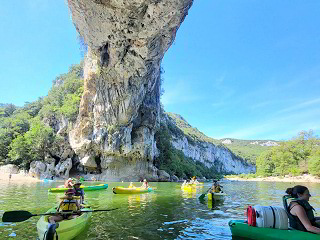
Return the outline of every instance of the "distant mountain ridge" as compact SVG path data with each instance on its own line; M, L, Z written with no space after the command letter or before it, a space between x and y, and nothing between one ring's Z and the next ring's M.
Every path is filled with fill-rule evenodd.
M279 141L269 140L243 140L231 138L215 139L211 138L207 136L196 128L191 126L181 115L174 113L167 112L166 114L173 120L176 125L186 136L191 143L200 142L206 142L214 144L219 146L223 146L229 149L236 155L242 158L251 164L255 164L256 158L264 151L268 149L273 146L278 146Z

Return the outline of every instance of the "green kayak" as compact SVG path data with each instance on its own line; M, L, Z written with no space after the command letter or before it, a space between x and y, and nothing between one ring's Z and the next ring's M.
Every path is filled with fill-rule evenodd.
M56 233L58 234L58 239L65 240L69 240L74 238L82 232L85 228L90 219L92 212L86 212L88 213L83 213L79 216L73 219L61 221L56 229ZM41 240L44 239L56 239L56 236L50 236L47 234L48 226L48 220L49 216L47 214L46 216L42 216L37 223L37 225L38 235ZM52 213L56 212L56 208L52 208L47 211L47 213ZM89 211L93 209L89 208L84 208L80 210L83 211Z
M90 191L97 190L106 189L108 188L108 184L98 184L100 185L88 186L81 186L79 187L85 191ZM63 192L69 189L67 188L51 188L47 190L49 191L47 192Z
M272 228L265 228L249 226L244 220L232 220L230 221L229 222L229 226L234 237L240 237L249 239L270 240L313 240L320 239L320 235L307 232L300 231L291 229L285 230L278 229Z

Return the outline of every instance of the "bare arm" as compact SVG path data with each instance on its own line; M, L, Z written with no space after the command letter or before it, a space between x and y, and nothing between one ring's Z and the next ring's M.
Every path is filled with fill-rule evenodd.
M57 210L58 212L60 208L63 201L61 201Z
M307 231L315 233L320 234L320 228L313 226L308 218L306 213L303 207L297 204L292 207L292 208L290 212L294 215L298 217L301 222L306 229Z

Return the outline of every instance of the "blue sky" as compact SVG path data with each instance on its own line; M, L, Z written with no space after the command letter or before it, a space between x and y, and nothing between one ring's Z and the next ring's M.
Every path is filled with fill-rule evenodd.
M299 131L313 129L318 136L320 133L320 1L271 0L265 1L239 0L196 0L179 30L175 42L165 55L162 66L165 70L162 101L166 111L179 113L193 126L212 138L266 139L283 140L296 136ZM19 4L15 1L3 1L0 11L0 25L2 32L0 40L0 102L21 105L27 101L32 101L47 94L55 77L67 71L70 65L81 61L81 53L76 31L72 23L64 0L20 0Z

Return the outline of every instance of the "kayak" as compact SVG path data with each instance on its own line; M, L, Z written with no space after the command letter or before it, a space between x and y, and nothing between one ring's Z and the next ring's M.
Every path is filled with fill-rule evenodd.
M100 185L88 186L84 186L82 185L79 187L85 191L90 191L97 190L106 189L108 188L108 184L98 184ZM51 188L47 190L49 191L47 192L63 192L69 189L67 188Z
M319 235L307 232L300 231L292 229L282 230L284 229L266 228L249 226L244 220L233 220L229 221L229 226L231 230L232 234L232 236L245 238L249 239L270 240L270 239L275 240L314 240L319 239Z
M206 194L208 195L208 200L210 201L212 200L212 196L214 200L223 200L226 195L228 194L224 193L219 192L221 193L210 193Z
M59 226L56 228L56 232L58 236L58 239L65 240L73 239L74 238L82 232L85 228L90 219L92 212L87 212L89 213L83 213L79 216L73 219L68 220L64 220L60 222L59 221ZM37 228L39 239L56 239L55 235L54 238L46 233L48 229L48 220L49 216L47 215L42 217L38 220L37 224ZM56 208L54 207L50 209L45 213L54 213L56 212ZM82 211L86 211L93 210L90 208L84 208L80 210Z
M151 192L153 190L150 186L148 189L142 188L126 188L118 186L119 187L115 187L113 189L112 187L113 193L118 194L131 194L142 193Z

